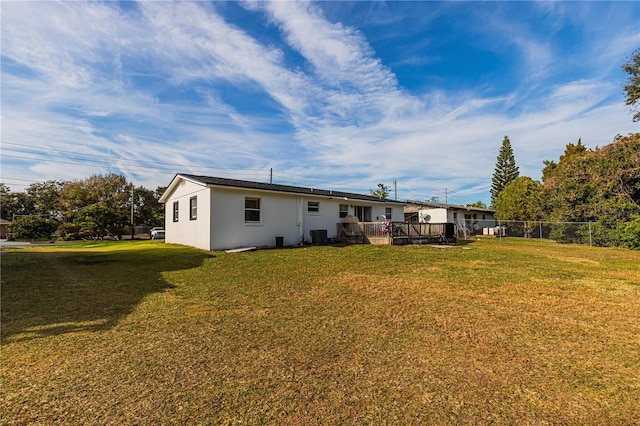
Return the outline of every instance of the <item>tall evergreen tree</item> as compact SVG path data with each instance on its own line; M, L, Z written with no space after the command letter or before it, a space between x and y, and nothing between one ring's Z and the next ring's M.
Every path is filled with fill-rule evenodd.
M519 169L516 165L514 154L508 136L505 136L502 143L497 160L492 180L491 194L493 207L495 205L495 201L499 193L510 183L519 177Z

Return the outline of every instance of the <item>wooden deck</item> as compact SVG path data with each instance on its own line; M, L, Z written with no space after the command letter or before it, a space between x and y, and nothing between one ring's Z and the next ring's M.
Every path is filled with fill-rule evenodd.
M427 223L397 222L354 222L352 223L338 223L337 230L338 241L360 244L395 245L418 244L456 244L456 233L455 224L449 223L441 223L437 224Z

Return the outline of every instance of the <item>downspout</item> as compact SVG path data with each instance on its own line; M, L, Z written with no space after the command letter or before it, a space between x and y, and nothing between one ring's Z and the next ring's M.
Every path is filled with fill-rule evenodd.
M298 208L296 224L298 228L298 240L300 245L304 245L304 229L303 212L304 200L302 196L298 196L297 199Z

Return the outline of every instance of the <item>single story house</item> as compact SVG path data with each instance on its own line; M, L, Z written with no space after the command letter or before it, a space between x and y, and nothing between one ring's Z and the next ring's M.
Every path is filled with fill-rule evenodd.
M335 236L340 220L353 215L363 222L391 220L404 221L404 203L370 196L336 191L187 174L177 174L159 200L165 205L165 242L187 245L207 250L217 250L247 247L270 247L282 245L292 245L308 242L324 243L326 241L313 241L313 237L329 238Z
M471 235L483 234L485 229L493 230L497 223L494 216L495 211L491 209L458 205L438 203L434 202L421 202L411 201L405 207L405 220L409 222L428 223L456 223L459 238L465 238Z

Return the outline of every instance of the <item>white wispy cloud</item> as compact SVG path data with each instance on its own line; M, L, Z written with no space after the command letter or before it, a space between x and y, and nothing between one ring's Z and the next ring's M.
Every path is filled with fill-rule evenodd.
M474 32L488 48L500 53L515 49L519 68L525 71L519 84L496 96L444 87L417 94L402 86L390 65L383 63L360 28L327 18L321 4L290 2L240 3L245 10L279 31L281 46L259 39L248 29L226 20L216 3L190 2L91 3L9 2L2 6L2 142L23 143L100 157L96 165L69 166L60 159L27 162L2 156L2 176L30 176L34 180L82 177L115 169L151 188L167 183L175 171L259 179L271 167L288 183L367 192L379 182L399 181L400 198L424 198L448 189L450 195L471 202L486 196L502 136L509 135L522 173L538 178L544 159L556 159L566 144L580 137L589 147L609 142L615 134L634 130L620 100L618 83L610 81L614 66L640 38L633 28L622 28L592 45L599 57L590 59L594 69L586 75L554 81L555 74L567 74L557 47L524 22L510 22L498 14L476 15L485 25ZM423 24L428 25L456 5L434 8ZM425 51L413 58L436 58L425 42ZM562 11L553 27L558 27L567 13ZM398 21L403 17L387 15L387 22ZM289 55L300 56L296 66Z

